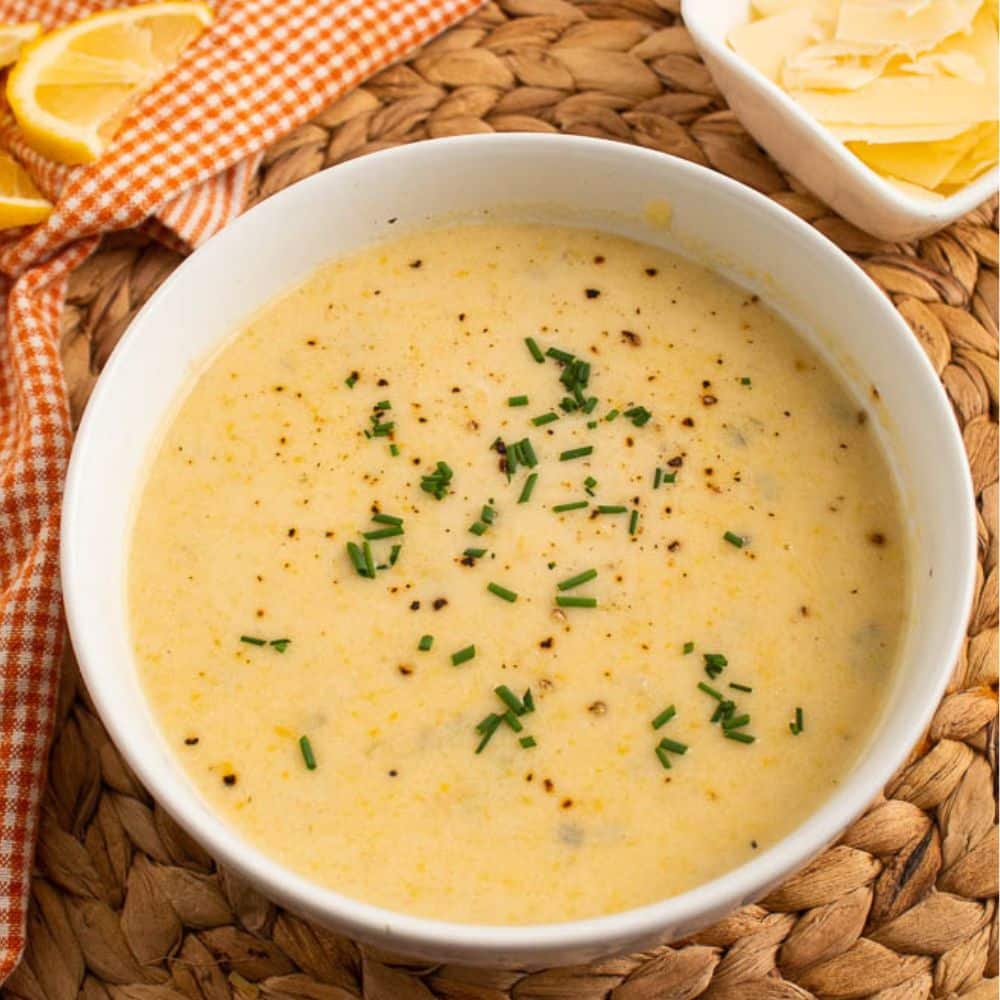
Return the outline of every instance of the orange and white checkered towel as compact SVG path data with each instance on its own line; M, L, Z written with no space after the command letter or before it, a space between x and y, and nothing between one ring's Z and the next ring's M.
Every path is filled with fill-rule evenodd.
M92 252L101 233L154 222L154 229L194 248L241 211L261 150L363 79L402 56L479 5L482 0L218 0L214 25L185 52L179 64L141 101L99 163L70 169L49 163L26 147L9 113L0 119L0 144L19 157L57 207L46 222L0 246L0 293L5 321L0 331L0 983L22 953L31 861L53 717L58 665L64 639L57 559L59 510L72 433L58 349L60 314L68 274ZM48 28L102 8L125 5L119 0L0 0L0 22L39 20Z

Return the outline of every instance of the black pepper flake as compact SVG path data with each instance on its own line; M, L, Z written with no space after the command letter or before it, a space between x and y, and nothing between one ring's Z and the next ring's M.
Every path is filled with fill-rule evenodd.
M605 257L602 255L596 255L593 259L595 264L603 264L605 261Z
M222 779L224 784L229 787L234 786L237 782L237 776L232 773L228 773L230 774L223 775Z
M539 642L540 648L546 649L550 649L554 646L554 641L553 637L547 637Z
M551 793L555 789L554 783L549 779L547 778L543 780L543 784L545 791Z
M409 266L414 269L417 269L421 267L423 262L421 259L415 259L410 262Z
M621 329L621 335L624 341L632 346L641 346L641 337L633 331Z
M441 597L443 598L438 598L433 601L433 609L436 611L440 610L448 604L448 599Z
M649 267L645 269L645 275L652 277L658 275L658 269L653 267Z
M398 771L395 769L391 769L388 773L389 777L394 777L398 776Z
M573 800L570 798L565 798L561 803L561 808L568 809L572 808L573 804Z
M398 667L398 672L404 676L410 676L414 673L414 669L412 665L406 664L399 664Z
M686 417L681 421L682 425L689 428L694 427L694 420L690 417Z
M671 467L678 468L683 466L683 456L675 456L668 460L666 464Z
M384 387L389 385L388 379L383 378L377 379L377 385L380 387Z
M413 600L410 605L410 610L414 611L419 610L421 605L419 600Z
M594 299L600 296L601 293L599 289L592 288L585 289L585 294L588 299Z
M873 532L868 537L871 543L876 546L884 546L887 540L885 535L880 532Z
M669 552L676 552L681 546L680 541L676 540L670 542L667 547Z
M196 746L199 742L199 737L186 737L183 743L187 746Z
M296 528L293 527L288 529L287 533L288 537L292 538L296 536Z

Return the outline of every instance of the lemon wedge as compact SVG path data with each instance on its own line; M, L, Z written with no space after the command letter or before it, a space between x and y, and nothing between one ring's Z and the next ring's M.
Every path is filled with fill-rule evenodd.
M8 154L0 152L0 229L36 224L44 220L52 212L53 206L40 193L25 170Z
M72 164L95 161L113 137L133 104L174 64L181 53L212 21L213 13L205 3L173 0L104 11L69 24L26 44L7 82L7 95L16 118L28 141L41 153L58 162Z
M0 24L0 69L8 66L16 61L24 44L36 38L41 33L42 29L40 22L29 22L21 24Z

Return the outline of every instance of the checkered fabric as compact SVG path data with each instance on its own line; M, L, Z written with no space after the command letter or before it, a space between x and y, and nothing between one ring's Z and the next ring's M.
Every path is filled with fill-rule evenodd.
M59 322L67 275L92 252L101 233L143 225L175 244L194 248L241 211L262 148L315 114L344 91L399 58L475 8L482 0L219 0L215 22L132 112L111 147L97 163L73 169L53 164L28 149L8 112L0 115L0 144L20 159L57 206L47 221L0 244L0 292L6 304L0 338L0 983L13 968L23 948L30 870L51 729L63 632L58 570L58 526L62 487L71 444L71 429L58 349ZM48 28L116 3L99 0L0 0L0 22L39 20Z

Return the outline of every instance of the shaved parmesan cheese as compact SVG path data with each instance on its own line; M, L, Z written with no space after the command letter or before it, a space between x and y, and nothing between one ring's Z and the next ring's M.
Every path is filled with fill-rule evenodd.
M881 173L930 189L937 188L976 144L978 137L977 130L972 129L954 138L937 142L910 142L894 144L880 144L852 143L847 146L865 162Z
M894 46L914 53L934 47L950 35L969 28L974 17L982 5L982 0L942 0L909 8L894 3L868 3L857 0L847 0L841 5L834 38L841 41Z
M809 10L802 8L779 14L733 28L728 40L732 48L770 80L777 82L783 64L788 57L798 52L819 37L819 31Z
M784 90L862 161L901 190L951 193L997 163L998 73L998 0L751 0L756 19L731 31L729 41L734 50Z
M788 90L806 89L855 90L869 83L881 76L892 56L891 50L878 46L870 46L834 41L825 41L808 47L788 58L781 74L781 84Z
M828 129L835 138L845 143L858 142L873 144L911 142L931 142L952 138L973 127L974 123L970 122L948 124L933 124L918 126L828 125Z

